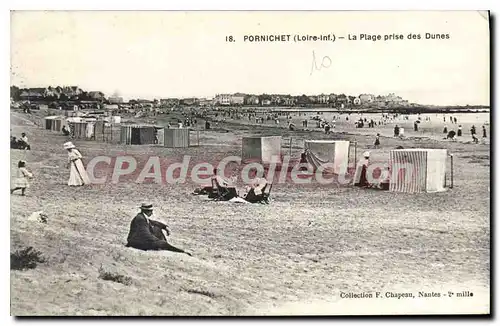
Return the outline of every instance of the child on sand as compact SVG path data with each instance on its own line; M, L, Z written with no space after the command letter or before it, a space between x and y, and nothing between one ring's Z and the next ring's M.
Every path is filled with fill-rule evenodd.
M18 166L17 177L14 183L14 188L10 190L12 195L15 190L21 190L21 195L25 197L25 189L29 187L29 183L28 179L33 178L33 174L28 171L25 166L26 166L26 162L22 160L18 162Z

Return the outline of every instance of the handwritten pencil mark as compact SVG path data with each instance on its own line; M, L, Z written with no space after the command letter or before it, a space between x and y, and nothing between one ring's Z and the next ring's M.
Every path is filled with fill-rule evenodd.
M331 58L328 56L323 56L322 61L321 59L321 64L318 68L318 63L317 63L315 51L313 49L312 56L313 54L313 58L312 65L310 75L312 75L315 70L319 71L323 68L328 68L331 66L332 62Z

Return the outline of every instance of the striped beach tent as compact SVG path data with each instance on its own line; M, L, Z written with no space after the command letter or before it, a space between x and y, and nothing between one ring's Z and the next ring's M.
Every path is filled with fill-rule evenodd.
M447 149L400 149L390 151L390 160L389 164L391 172L391 178L389 190L395 192L403 192L412 193L445 191L445 181Z

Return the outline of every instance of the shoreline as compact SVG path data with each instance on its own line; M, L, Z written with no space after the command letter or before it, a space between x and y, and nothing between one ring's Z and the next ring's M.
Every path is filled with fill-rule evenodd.
M319 133L325 136L324 129L316 128L303 128L297 127L293 130L290 130L286 125L262 124L252 122L232 120L233 121L221 121L211 120L214 122L218 122L218 125L213 126L217 129L220 128L224 129L225 126L233 132L236 126L257 127L264 129L274 130L276 131L280 130L292 134L308 134L312 133L315 134ZM392 130L379 130L364 128L357 129L346 131L342 130L332 130L329 136L337 136L342 135L345 137L353 136L354 137L359 136L368 137L366 138L374 137L376 133L380 133L380 136L386 138L397 138L392 135ZM424 134L416 136L411 134L408 134L401 138L403 140L416 140L414 139L442 142L469 144L473 143L471 139L466 136L462 139L458 139L454 141L443 139L443 136L439 135L434 135ZM480 143L474 145L489 145L489 140L482 144L480 140ZM366 129L366 131L362 131L362 129Z
M323 112L345 114L361 114L365 113L370 114L401 114L405 115L424 114L447 114L470 113L487 113L491 114L491 109L484 107L471 107L467 108L459 107L461 108L451 107L439 108L421 107L423 108L415 107L381 108L370 108L356 109L348 108L340 109L342 108L316 107L290 107L262 106L258 107L252 106L217 106L216 108L220 110L228 109L231 110L240 110L242 111L255 110L260 112L258 113L282 112L299 112L304 113ZM189 109L195 107L183 107Z

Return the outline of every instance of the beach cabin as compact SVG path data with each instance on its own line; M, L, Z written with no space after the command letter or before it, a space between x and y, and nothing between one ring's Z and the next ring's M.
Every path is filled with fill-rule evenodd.
M70 123L73 128L73 132L74 138L79 139L84 139L88 140L95 139L95 127L96 121L92 121L84 120L83 119L79 121L74 121L70 122Z
M163 143L164 147L173 148L185 148L190 146L190 130L186 128L163 128L164 139Z
M244 137L242 140L242 162L258 162L267 164L272 163L281 163L281 146L282 136L266 136L262 137Z
M163 126L143 125L121 125L120 134L120 143L128 145L135 145L156 144L157 129L163 129Z
M426 192L438 192L446 190L445 186L446 164L448 154L446 149L421 149L406 149L392 150L390 153L390 160L389 164L391 173L391 178L389 190L395 192L417 193Z
M64 118L60 116L48 116L43 118L43 122L42 124L46 130L57 131L61 131L63 124L63 120Z
M307 162L312 165L315 171L321 166L326 173L332 173L337 174L346 173L348 165L350 142L342 140L304 140L304 148L306 151Z

